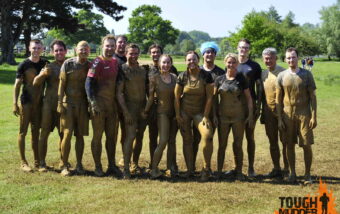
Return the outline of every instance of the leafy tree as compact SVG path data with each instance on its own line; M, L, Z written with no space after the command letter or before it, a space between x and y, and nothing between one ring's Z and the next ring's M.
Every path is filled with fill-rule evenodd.
M189 51L191 50L195 50L196 48L196 46L194 42L193 41L193 40L188 39L184 39L180 44L180 49L183 54L184 54Z
M78 29L76 33L68 33L63 29L59 29L55 28L49 31L47 34L55 38L62 39L66 44L71 46L82 40L86 40L90 43L96 44L100 44L102 37L110 32L104 26L103 16L99 14L96 14L90 11L84 10L79 10L75 16L79 24L83 25L83 27Z
M238 42L241 38L245 38L249 39L252 43L252 54L260 56L264 48L269 47L273 47L277 48L279 52L284 53L285 49L289 47L294 47L298 48L301 53L307 55L312 55L319 54L321 50L320 46L316 39L301 28L298 24L294 23L294 14L290 11L281 22L282 23L278 22L277 15L275 19L271 18L276 14L272 11L275 9L270 9L272 15L268 15L269 12L264 11L260 12L253 11L245 16L242 22L242 28L237 31L239 32L233 33L229 39L231 45L236 48Z
M281 40L281 36L277 30L276 24L272 22L265 16L261 13L257 12L253 10L253 11L246 15L242 22L243 26L237 33L233 33L229 39L231 45L236 48L239 40L242 38L246 38L250 40L252 48L252 53L256 55L261 55L264 48L269 47L277 47L279 43L277 42Z
M101 12L110 16L117 21L122 18L119 12L126 10L126 8L117 4L117 3L111 0L70 0L66 1L52 0L3 0L0 9L1 31L1 41L0 41L2 52L0 63L6 62L10 64L15 64L13 48L19 40L20 36L25 29L25 37L29 39L31 34L43 29L61 28L68 32L75 32L79 26L77 20L73 17L74 13L74 9L80 9L91 10L94 6Z
M294 24L295 14L293 12L289 11L288 13L282 21L282 26L287 28L298 27L299 25L295 23Z
M128 31L129 29L130 34L128 35L129 41L137 43L141 46L142 51L146 52L151 44L156 43L164 47L168 44L174 44L180 31L176 29L171 25L171 21L165 20L160 16L161 12L161 8L157 6L153 5L143 5L133 10L131 19L129 17L129 26Z
M185 31L181 31L179 34L177 40L176 38L176 43L180 43L185 39L189 40L193 40L191 36L186 32Z
M325 45L328 56L334 55L340 58L340 4L340 0L338 0L335 4L329 7L323 7L321 11L320 10L321 18L322 22L320 32Z
M209 34L205 32L201 31L194 30L189 32L188 33L193 40L196 45L197 46L198 46L202 43L206 41L212 40L211 39L211 38Z
M222 39L219 43L220 51L219 55L224 56L228 53L231 52L235 52L236 50L236 45L235 47L231 47L233 46L231 45L228 37L226 37Z
M282 22L281 17L278 13L274 6L270 6L267 12L265 12L265 14L268 18L269 20L277 23L281 23Z

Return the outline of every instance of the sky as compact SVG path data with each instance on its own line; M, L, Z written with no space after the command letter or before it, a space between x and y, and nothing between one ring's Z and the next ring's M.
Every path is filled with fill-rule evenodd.
M120 14L125 17L117 22L108 16L104 16L104 22L105 26L110 32L113 28L116 35L128 33L128 20L131 16L132 11L141 5L145 4L158 6L162 9L161 17L172 22L173 27L183 31L197 30L207 32L212 37L224 37L229 35L229 32L235 32L238 28L242 27L242 20L244 16L253 10L260 11L267 11L270 6L274 6L282 18L287 15L290 10L295 14L295 22L299 24L309 23L316 24L321 22L319 12L322 7L327 7L336 3L336 0L231 0L146 0L118 0L117 3L129 8Z

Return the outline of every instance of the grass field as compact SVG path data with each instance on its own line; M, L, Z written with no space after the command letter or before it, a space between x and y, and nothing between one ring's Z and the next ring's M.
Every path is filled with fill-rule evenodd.
M52 171L45 173L24 173L19 170L20 162L17 141L17 136L19 121L12 113L12 99L13 87L16 66L1 65L0 70L0 204L0 213L235 213L239 214L262 213L272 213L280 207L279 196L304 196L317 193L318 185L314 184L310 186L294 185L288 185L276 180L257 180L241 182L228 180L200 183L197 178L189 181L181 180L150 180L146 176L130 180L120 180L110 177L99 178L92 176L94 166L90 148L92 134L84 139L86 144L83 162L88 175L82 176L61 177L59 173ZM312 174L315 178L321 176L336 197L337 210L340 211L340 96L340 62L316 62L313 71L317 86L318 114L318 126L315 130L314 160L312 168ZM269 151L269 144L264 132L264 127L258 123L256 129L256 150L255 169L258 174L268 173L272 167ZM52 133L49 139L49 145L47 157L47 164L57 168L59 161L57 133ZM149 163L148 144L148 134L146 130L143 149L140 161L141 167L147 167ZM185 169L182 149L182 139L178 132L177 139L177 160L181 171ZM297 147L297 175L304 175L303 153L301 149ZM230 170L234 167L232 150L229 142L224 170ZM26 142L26 155L30 164L33 165L33 157L28 134ZM216 170L217 136L214 137L213 170ZM175 64L179 71L185 70L184 60L176 59ZM69 161L75 166L74 139ZM200 150L197 163L197 169L201 169L203 160ZM121 146L117 144L117 161L122 157ZM247 156L245 151L244 162L244 174L247 170ZM107 165L104 151L102 157L103 166ZM165 168L165 162L164 157L159 167ZM224 68L221 60L216 63ZM142 59L143 63L149 59ZM244 152L246 147L244 142Z

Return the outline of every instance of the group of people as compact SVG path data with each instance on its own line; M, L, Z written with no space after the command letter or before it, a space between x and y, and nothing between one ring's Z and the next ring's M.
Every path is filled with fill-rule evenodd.
M312 69L314 65L314 61L312 57L308 57L306 58L302 58L301 60L302 68L306 69L304 68L306 68L311 71L312 71Z
M186 70L178 73L171 56L163 53L162 47L156 44L150 46L149 51L152 61L150 65L141 65L138 61L140 50L139 45L132 43L128 44L125 36L114 36L109 34L102 39L102 54L90 62L88 58L90 51L89 44L85 41L79 42L76 47L76 57L65 59L67 51L64 41L54 40L51 45L51 52L55 60L50 63L40 57L44 47L40 40L32 40L29 47L31 55L18 66L14 90L14 114L20 117L20 127L18 141L21 159L21 169L28 172L32 170L25 157L25 137L30 123L32 134L32 148L34 155L34 166L41 172L47 171L46 159L48 135L56 126L60 137L59 147L61 175L66 176L71 175L69 159L72 134L76 137L75 146L77 163L75 169L78 174L85 174L82 162L84 147L84 138L89 132L89 119L92 123L93 131L91 146L95 169L94 174L100 177L105 175L101 164L102 138L104 132L106 137L105 145L108 163L106 174L112 174L129 179L131 174L138 173L141 169L138 164L142 148L144 130L149 126L150 174L152 178L159 178L163 173L158 167L164 151L167 146L166 173L172 176L178 176L178 168L176 160L176 135L179 128L183 141L183 151L186 167L185 178L194 176L196 169L196 159L200 143L203 148L203 167L200 174L200 179L207 182L212 176L211 161L213 150L213 138L216 128L218 133L217 177L233 176L238 180L244 180L242 143L244 134L247 142L248 162L248 177L256 177L254 165L255 155L255 143L254 132L257 119L264 123L269 142L273 168L266 176L271 178L278 177L285 177L291 182L296 182L297 178L295 170L295 144L299 144L304 150L305 170L305 182L312 183L310 171L312 160L313 129L316 125L316 108L315 83L310 71L298 67L298 50L289 47L286 52L287 70L277 65L277 51L273 48L266 48L262 55L267 69L263 71L259 64L249 58L251 43L246 39L241 39L238 44L238 54L230 53L224 57L225 70L215 65L215 58L219 48L215 42L206 42L201 45L200 51L203 58L203 65L199 66L200 56L194 51L190 51L185 55ZM231 171L223 172L224 161L230 130L233 134L233 147L235 166ZM124 159L119 162L123 167L123 173L116 164L116 146L119 124L121 128L121 142ZM280 153L279 138L282 143L283 170L280 165ZM18 98L23 84L19 103Z

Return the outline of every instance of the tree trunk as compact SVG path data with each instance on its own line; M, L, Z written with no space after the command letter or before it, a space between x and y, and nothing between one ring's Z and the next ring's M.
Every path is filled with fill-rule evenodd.
M23 32L24 36L25 50L25 56L28 57L30 56L29 47L31 39L31 34L30 25L29 28L24 30L24 34Z
M16 62L14 56L13 47L14 49L14 41L11 28L11 23L10 19L11 11L9 11L10 8L4 4L1 8L1 22L2 20L1 27L1 42L2 54L0 60L0 64L5 63L11 64L12 65L16 64Z
M0 8L1 14L1 37L2 35L1 41L2 55L0 59L0 64L5 63L12 64L16 64L14 53L14 48L15 44L19 41L20 34L22 33L23 23L26 22L29 16L30 9L30 5L28 1L3 0L2 1L2 5ZM13 17L14 15L14 11L16 7L21 6L18 4L22 4L21 10L22 14L21 19L14 21Z

